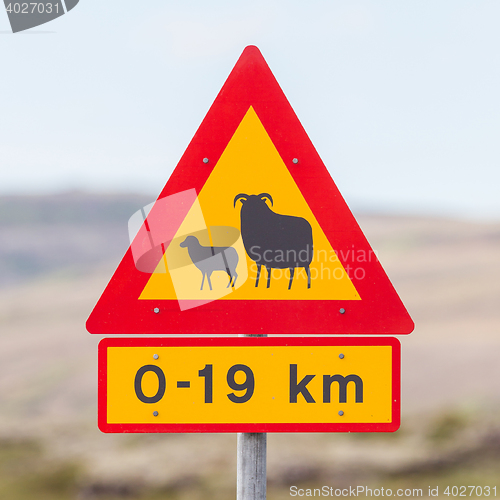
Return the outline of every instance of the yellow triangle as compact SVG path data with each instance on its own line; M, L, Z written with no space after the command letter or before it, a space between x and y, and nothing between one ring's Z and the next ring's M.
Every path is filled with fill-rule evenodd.
M165 263L161 262L143 290L139 299L216 300L361 300L359 295L267 133L254 110L250 107L198 196L198 204L194 204L165 253L169 273L165 273ZM241 193L251 194L269 193L273 199L272 210L277 213L302 217L312 224L314 255L310 265L311 275L311 287L307 288L307 276L304 268L297 268L292 286L289 291L289 269L272 269L270 288L267 288L267 273L263 267L258 288L255 286L257 266L245 252L239 232L240 226L240 201L233 207L234 197ZM238 277L234 288L228 286L228 275L222 270L214 271L211 277L212 291L206 281L201 291L202 273L192 262L187 249L180 246L188 235L196 235L201 245L218 247L231 245L235 248L239 258L236 270Z

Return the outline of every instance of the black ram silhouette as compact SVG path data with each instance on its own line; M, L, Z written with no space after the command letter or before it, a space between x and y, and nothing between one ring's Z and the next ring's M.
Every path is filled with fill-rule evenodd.
M305 268L308 279L308 289L311 285L310 264L313 258L313 242L311 225L305 218L278 214L272 211L265 202L266 197L273 206L272 196L264 192L258 195L249 195L241 193L234 198L234 208L238 200L242 199L241 216L241 233L244 246L249 257L256 262L257 266L256 286L258 286L262 266L267 268L267 287L270 287L271 269L276 268L284 269L289 267L290 273L289 290L292 285L295 268Z

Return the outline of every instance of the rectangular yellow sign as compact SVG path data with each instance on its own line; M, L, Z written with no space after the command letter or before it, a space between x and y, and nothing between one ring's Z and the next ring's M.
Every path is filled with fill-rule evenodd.
M395 338L301 338L297 339L246 337L241 338L191 339L104 339L99 345L99 428L105 432L300 432L394 431L399 427L400 389L400 343Z

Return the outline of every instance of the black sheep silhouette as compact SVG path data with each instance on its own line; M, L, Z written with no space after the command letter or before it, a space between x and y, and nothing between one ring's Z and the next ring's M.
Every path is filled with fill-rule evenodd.
M210 277L213 271L225 271L229 277L229 282L226 288L230 286L234 287L238 276L236 269L239 259L237 252L233 247L206 247L201 245L195 236L190 235L186 237L184 241L179 245L183 248L188 248L188 252L191 259L195 266L201 271L203 276L200 290L203 290L205 275L207 278L210 290L212 290Z
M241 233L244 246L249 257L257 263L256 287L258 286L262 266L267 268L267 288L270 288L271 268L289 268L290 272L289 289L291 288L296 268L305 268L308 279L308 288L311 288L311 275L309 266L313 258L313 242L311 225L306 219L294 216L278 214L271 210L266 203L267 198L273 206L273 200L270 194L264 193L257 195L250 195L241 193L234 198L234 208L237 201L241 199L242 203L241 212Z

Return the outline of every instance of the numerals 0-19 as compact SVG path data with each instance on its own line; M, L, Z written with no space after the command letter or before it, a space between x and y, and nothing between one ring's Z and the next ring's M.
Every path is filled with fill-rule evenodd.
M150 404L159 402L164 397L166 386L166 381L164 373L161 368L155 365L145 365L137 371L134 382L134 388L137 398L142 402ZM234 403L244 403L250 400L254 393L255 387L255 379L253 371L247 365L241 364L235 364L228 370L226 379L228 385L234 392L227 394L228 399ZM213 364L207 364L204 368L198 371L198 376L204 379L204 403L213 403ZM142 389L142 379L146 372L152 372L156 374L159 384L157 393L153 396L146 396Z

